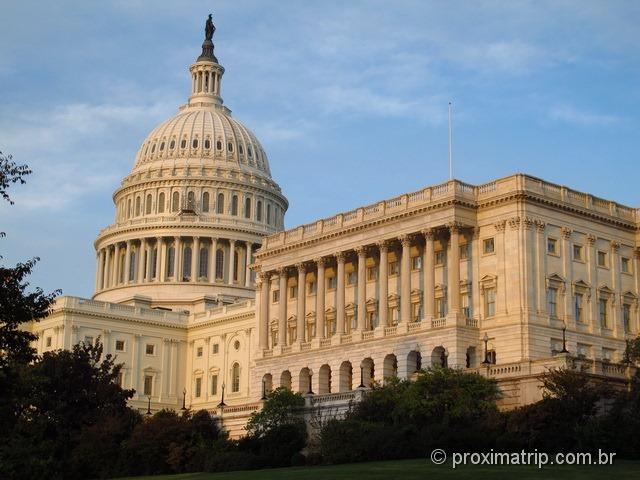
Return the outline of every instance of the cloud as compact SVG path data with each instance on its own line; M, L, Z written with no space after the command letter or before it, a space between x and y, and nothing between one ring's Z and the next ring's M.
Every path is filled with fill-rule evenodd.
M608 126L620 123L622 118L614 115L595 113L583 111L569 105L559 105L549 109L549 117L554 120L567 123L585 126Z

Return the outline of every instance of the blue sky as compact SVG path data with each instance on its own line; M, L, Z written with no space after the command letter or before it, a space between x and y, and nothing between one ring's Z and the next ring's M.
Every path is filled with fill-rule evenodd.
M25 0L3 3L0 36L0 149L35 169L26 186L11 189L16 206L0 205L0 230L9 234L0 243L4 263L11 263L38 255L42 259L31 282L48 290L62 287L64 294L90 296L93 290L95 262L93 241L99 229L113 222L112 192L133 165L135 153L148 132L186 101L190 84L187 67L199 54L206 14L214 12L216 54L226 70L221 89L225 101L239 119L255 132L269 154L272 172L291 204L285 222L290 227L447 179L447 102L453 100L455 177L475 184L522 171L632 206L640 206L637 176L640 112L640 2L632 1L342 1L144 1L140 0L40 2Z

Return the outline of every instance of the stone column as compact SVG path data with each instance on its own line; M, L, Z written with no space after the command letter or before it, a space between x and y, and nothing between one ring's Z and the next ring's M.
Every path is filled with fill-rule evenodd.
M597 269L596 267L597 263L595 245L596 241L596 237L592 235L587 235L587 251L588 273L588 281L591 287L590 301L591 313L591 332L598 335L600 332L600 323L598 301Z
M130 275L132 266L131 263L131 240L126 240L125 261L125 267L123 283L125 285L130 283Z
M138 256L137 260L138 264L137 272L137 282L141 284L144 280L146 268L145 261L145 251L147 254L147 264L149 264L150 260L148 252L148 243L146 239L142 238L138 249Z
M98 263L99 261L98 270L98 276L96 284L96 291L104 289L104 277L105 267L106 249L102 248L104 249L100 249L99 254Z
M400 239L402 246L401 269L401 287L400 310L400 316L399 323L406 323L410 322L411 312L411 270L410 255L411 241L409 236L404 235L400 237Z
M156 244L156 248L152 245L150 240L146 240L146 250L147 254L146 256L147 260L146 265L146 282L148 283L153 281L154 271L153 267L154 265L154 261L155 259L156 273L159 264L158 257L160 253L159 248L159 244ZM154 254L154 248L156 253Z
M356 251L358 256L357 299L357 330L364 330L366 322L366 250L363 246L356 248Z
M114 269L113 267L114 278L112 284L115 285L113 286L118 285L120 277L120 247L119 243L115 243L114 258Z
M278 269L279 279L279 291L278 320L278 343L280 347L284 347L286 345L287 311L287 271L285 267Z
M337 333L340 335L345 333L345 254L341 252L336 253L337 265L337 275L336 298L336 311Z
M214 283L216 279L215 274L216 276L216 265L217 255L216 257L217 249L217 239L212 237L211 240L210 254L209 271L208 279L210 283Z
M385 240L378 243L379 253L379 280L378 278L379 286L379 309L378 307L379 327L382 328L388 326L388 248L388 244Z
M245 251L245 275L244 282L246 288L250 287L251 283L251 274L250 265L252 262L252 243L248 241L244 243L246 244Z
M229 239L229 252L228 275L228 281L229 285L234 285L234 274L235 252L235 240Z
M621 295L620 270L620 263L619 252L620 244L613 240L610 244L610 264L611 282L613 293L612 297L610 301L611 307L611 330L613 330L615 336L619 338L624 338L624 328L622 324L621 302L620 299Z
M301 343L306 342L305 328L306 300L306 269L304 263L298 263L296 266L298 273L298 284L297 291L298 289L297 302L297 343Z
M193 239L192 247L191 270L191 282L197 282L199 273L199 261L200 239L196 235Z
M157 237L157 251L158 259L156 267L156 282L165 282L166 260L166 253L167 247L163 240L163 237Z
M106 246L104 250L105 254L105 258L103 274L102 287L104 290L110 286L109 278L110 279L111 270L110 261L111 261L110 254L110 246Z
M575 319L573 314L572 291L572 250L571 241L572 230L568 228L562 228L562 247L563 273L566 282L562 293L563 297L563 317L565 320L567 326L571 326L575 324Z
M257 286L259 290L260 308L259 312L260 316L259 323L259 339L260 353L261 355L263 350L268 348L269 324L269 290L270 282L269 273L265 272L260 274L259 281Z
M138 374L140 366L140 344L141 334L136 333L134 336L134 342L132 350L131 367L131 388L136 390L137 399L141 395L138 383Z
M175 241L174 252L174 281L181 281L182 277L182 264L183 260L182 249L182 241L180 236L173 237Z
M317 265L317 275L316 282L317 286L316 293L316 336L321 339L325 337L325 262L322 257L315 260Z
M435 277L434 254L434 232L431 228L423 231L423 234L425 238L425 247L423 257L423 272L424 290L423 294L424 304L424 317L426 321L431 321L434 315L435 305Z
M546 225L547 224L541 221L536 221L536 228L537 235L536 242L536 269L538 276L536 283L537 285L537 307L536 309L538 314L543 314L546 310L546 249L544 246L544 236Z
M447 272L448 274L447 285L449 308L449 313L458 314L460 311L460 291L459 248L459 226L455 224L451 224L449 227L450 235L450 252L448 260Z

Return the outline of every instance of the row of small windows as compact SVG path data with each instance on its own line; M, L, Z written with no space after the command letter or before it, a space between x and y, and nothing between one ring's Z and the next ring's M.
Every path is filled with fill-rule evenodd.
M585 250L583 245L577 243L573 243L571 252L573 261L585 262ZM602 250L596 250L596 263L598 267L605 268L609 268L609 252ZM560 254L558 239L551 237L547 237L547 253L554 256L559 256ZM623 273L633 274L631 258L622 256L620 259L620 268Z
M203 192L199 204L193 191L188 192L185 204L181 205L180 192L172 192L170 205L166 205L166 196L164 192L158 194L157 213L165 213L165 208L169 207L170 212L178 212L184 209L194 211L199 210L203 213L208 213L214 210L218 215L227 213L234 216L240 216L240 201L238 195L232 194L228 212L225 211L225 193L217 193L217 200L214 207L210 192ZM121 218L126 220L133 216L139 216L143 214L148 215L153 213L153 194L147 194L143 209L142 197L137 196L132 207L132 199L127 200L127 208L123 211L121 202ZM255 221L263 222L263 216L266 216L266 224L282 225L279 221L280 210L278 206L272 207L271 203L266 203L266 212L263 206L263 201L258 199L255 203ZM249 197L245 197L242 216L247 219L253 219L253 200Z
M146 145L145 154L149 153L155 153L156 147L156 143ZM211 149L211 143L210 139L206 138L203 143L204 149ZM199 146L199 138L194 138L191 142L191 147L195 149ZM216 140L216 150L223 151L223 142L220 140ZM187 138L180 140L180 148L184 150L187 146ZM227 144L227 151L231 153L234 151L234 147L233 143L229 141ZM253 150L250 144L247 148L247 155L252 158L253 155ZM175 139L169 142L169 150L175 149L176 143ZM166 142L162 141L159 146L159 151L164 151ZM242 145L238 145L238 151L240 154L244 154L244 149Z

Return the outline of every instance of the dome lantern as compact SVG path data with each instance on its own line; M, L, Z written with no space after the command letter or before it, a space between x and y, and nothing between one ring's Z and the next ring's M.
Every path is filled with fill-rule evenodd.
M202 52L195 62L189 69L191 74L192 80L191 96L189 98L189 105L200 105L208 103L213 103L216 105L222 105L223 101L220 95L220 82L225 69L219 64L214 52L214 46L212 38L215 31L215 27L212 21L212 16L210 13L205 25L205 39L202 45Z

